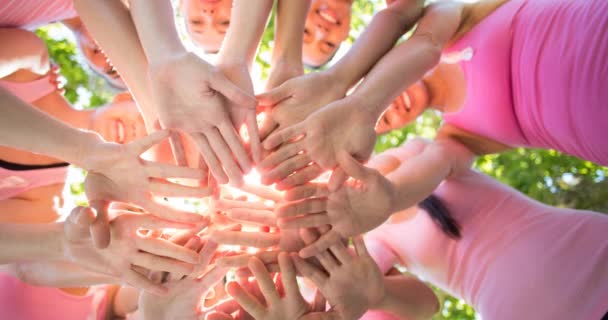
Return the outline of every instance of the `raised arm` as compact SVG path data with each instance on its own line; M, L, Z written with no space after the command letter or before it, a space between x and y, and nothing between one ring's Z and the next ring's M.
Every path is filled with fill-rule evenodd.
M422 77L439 62L443 48L453 37L459 29L462 19L463 5L455 2L441 2L430 5L426 8L415 32L408 40L394 48L380 59L352 95L354 101L362 102L358 105L370 114L373 119L378 119L386 107L403 91Z
M407 30L411 29L421 16L423 11L424 0L397 0L388 5L388 7L375 14L370 24L353 45L346 55L334 66L330 69L336 76L337 81L341 82L349 87L353 86L370 71L371 68L388 52L392 49L396 42Z

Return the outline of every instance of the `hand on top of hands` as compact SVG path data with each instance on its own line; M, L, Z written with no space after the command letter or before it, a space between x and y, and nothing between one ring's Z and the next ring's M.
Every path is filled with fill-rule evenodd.
M89 170L85 183L85 191L89 200L94 206L112 201L118 201L136 204L148 212L170 220L193 223L207 223L207 218L198 214L183 212L158 203L153 199L153 195L172 197L201 197L211 194L211 188L200 188L190 187L167 181L168 178L182 178L200 180L205 176L202 170L148 161L141 159L140 154L169 136L169 131L160 131L124 145L109 143L101 141L89 148L90 152L85 159L85 168ZM94 240L97 246L104 247L108 245L109 238L108 218L104 209L98 209L97 214L97 220L92 231Z
M160 65L151 67L152 90L155 95L159 120L163 128L177 129L189 135L197 145L211 172L217 181L223 184L229 181L237 185L242 184L243 174L251 170L251 160L239 135L231 118L231 108L242 108L255 110L256 104L255 98L234 84L217 68L207 63L191 53L183 53ZM234 115L243 114L248 112L235 112Z
M353 101L348 97L329 104L309 115L304 121L272 133L263 143L263 147L268 150L276 150L264 159L260 164L265 184L277 182L277 189L286 190L305 183L317 177L325 170L335 169L338 164L338 155L342 153L348 153L360 161L366 161L372 153L376 137L374 129L376 120L368 113L354 107ZM330 186L333 189L347 178L338 168L332 175Z
M99 249L95 247L89 233L93 223L93 209L84 207L76 207L65 221L63 248L66 258L88 270L115 277L135 287L159 294L165 294L167 289L150 281L145 274L137 273L136 268L142 269L175 272L183 274L190 274L194 269L194 265L199 262L199 257L196 252L158 237L142 235L141 228L152 230L163 228L187 229L192 226L160 219L149 214L133 213L123 211L115 212L119 215L110 221L111 243L106 249Z
M379 306L385 295L383 276L377 265L368 252L362 237L358 236L353 239L355 251L351 251L341 243L337 243L330 248L317 254L316 258L320 261L322 268L313 265L302 259L296 254L291 254L298 271L313 282L330 304L331 308L328 313L333 315L336 319L359 319L368 309ZM311 233L303 232L303 236L307 242L314 241L315 235Z
M310 257L341 241L341 238L358 235L375 228L387 220L394 211L396 193L391 182L376 170L364 166L348 155L343 155L340 160L340 167L345 173L355 178L346 182L336 190L331 193L325 184L309 184L297 187L288 191L285 199L293 201L282 205L275 210L280 228L285 229L319 227L328 224L332 226L331 230L300 251L301 257Z

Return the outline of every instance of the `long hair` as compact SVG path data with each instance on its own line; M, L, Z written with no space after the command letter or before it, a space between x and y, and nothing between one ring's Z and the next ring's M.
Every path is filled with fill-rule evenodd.
M442 230L444 232L450 237L458 240L461 236L461 228L457 221L452 217L449 211L446 207L437 196L432 194L418 204L418 207L425 210L430 215L434 222L438 224Z

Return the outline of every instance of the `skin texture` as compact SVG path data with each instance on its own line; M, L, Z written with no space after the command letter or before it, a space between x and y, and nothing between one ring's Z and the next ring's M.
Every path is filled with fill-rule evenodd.
M328 62L338 49L340 45L347 37L350 30L351 10L352 4L352 0L312 0L310 8L305 24L303 43L303 64L318 68Z
M194 43L201 47L207 53L217 53L220 49L230 25L231 19L232 0L207 1L191 0L182 0L180 3L180 10L185 20L187 32Z

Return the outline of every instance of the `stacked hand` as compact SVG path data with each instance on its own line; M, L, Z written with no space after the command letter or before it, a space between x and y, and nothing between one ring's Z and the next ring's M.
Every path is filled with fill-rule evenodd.
M284 190L303 184L317 177L325 170L334 169L338 164L337 158L339 154L344 153L350 154L360 161L366 161L372 153L376 137L374 129L376 120L369 114L356 107L349 97L333 102L311 114L303 121L272 133L263 143L263 147L268 150L276 150L259 164L264 171L265 183L277 182L277 188ZM332 177L332 188L342 183L347 177L338 169Z
M359 235L380 225L393 213L395 204L395 191L392 183L377 171L364 166L348 155L344 155L340 160L340 166L344 172L355 179L348 181L331 193L324 184L309 184L297 187L287 192L286 198L294 201L282 205L277 208L278 226L284 229L319 227L325 225L331 225L332 229L321 236L318 240L304 248L300 253L302 257L310 257L340 242L342 238Z
M166 288L151 282L141 270L152 270L175 272L183 274L190 274L194 269L194 265L199 262L199 257L196 252L160 238L142 235L141 228L152 230L163 228L171 228L184 229L192 226L160 219L149 214L138 214L126 212L116 212L120 214L110 222L111 243L106 249L99 249L95 247L89 233L94 218L92 209L83 207L76 207L64 223L64 238L63 248L66 258L72 262L88 270L117 278L135 287L159 294L166 293Z
M152 89L156 97L159 120L163 128L177 129L188 134L196 144L215 179L220 183L226 183L230 181L237 185L241 184L243 173L249 171L251 167L251 161L235 127L241 124L231 121L231 114L238 122L247 118L250 131L253 127L247 111L237 111L231 112L231 109L240 108L255 110L256 103L254 97L248 94L230 81L220 70L205 62L191 53L183 53L160 65L151 67Z
M336 319L359 319L367 310L376 306L381 302L385 294L383 276L378 267L368 252L362 237L354 237L353 241L356 252L351 252L341 243L335 244L331 248L316 255L324 269L315 266L302 259L297 254L291 254L298 271L303 275L311 279L331 305L329 312ZM313 235L306 235L307 240L314 240Z
M201 170L148 161L140 159L140 154L168 137L169 133L165 131L160 131L125 145L101 141L90 147L91 152L85 157L85 168L90 170L84 185L88 199L97 211L97 220L92 229L93 239L97 246L104 247L109 244L109 232L107 212L105 208L109 201L118 201L136 204L151 213L170 220L194 223L207 223L207 218L196 214L183 212L154 202L153 195L173 197L201 197L211 194L210 188L194 188L167 181L166 179L173 178L202 179L204 174Z

